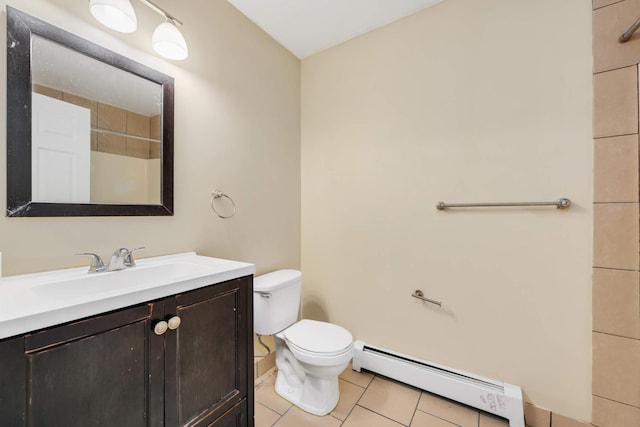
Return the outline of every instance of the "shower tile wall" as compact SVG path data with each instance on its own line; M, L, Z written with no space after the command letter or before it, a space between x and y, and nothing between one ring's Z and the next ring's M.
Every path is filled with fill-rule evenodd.
M636 427L640 425L640 215L638 113L638 64L640 60L640 32L624 45L616 40L640 15L640 0L593 0L593 27L594 75L594 221L593 290L593 425L600 427Z
M160 140L160 115L149 117L116 107L40 85L34 85L34 91L44 95L87 108L91 110L91 149L95 151L145 159L156 159L160 157L160 143L152 140ZM121 134L106 133L99 130L113 131Z

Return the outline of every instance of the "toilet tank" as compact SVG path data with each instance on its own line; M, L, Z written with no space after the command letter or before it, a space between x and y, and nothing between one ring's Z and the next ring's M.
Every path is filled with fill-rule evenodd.
M283 330L297 321L300 302L301 284L301 272L297 270L278 270L254 278L253 300L254 304L254 333L261 335L272 335Z

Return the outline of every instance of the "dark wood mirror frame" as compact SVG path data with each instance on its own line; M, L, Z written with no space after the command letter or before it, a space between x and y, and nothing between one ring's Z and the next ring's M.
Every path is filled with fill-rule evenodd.
M150 216L173 215L173 147L174 85L173 78L31 16L7 6L7 207L6 216L13 217L105 216ZM37 35L105 63L161 85L162 89L162 116L161 205L113 204L47 203L32 201L32 194L31 124L32 112L31 35Z

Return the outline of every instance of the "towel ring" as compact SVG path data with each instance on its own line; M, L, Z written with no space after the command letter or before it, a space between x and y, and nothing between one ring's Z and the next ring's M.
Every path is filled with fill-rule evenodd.
M211 208L216 214L219 218L226 219L230 218L234 216L236 212L236 207L235 203L232 198L221 191L217 190L213 190L211 196L210 200ZM232 213L228 215L222 215L215 209L214 204L214 200L219 199L224 197L228 199L232 205L233 209Z

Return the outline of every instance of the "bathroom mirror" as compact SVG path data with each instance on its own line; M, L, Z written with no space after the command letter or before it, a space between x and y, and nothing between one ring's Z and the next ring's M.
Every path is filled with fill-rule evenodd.
M88 216L173 215L173 79L161 73L17 10L7 6L7 216Z

